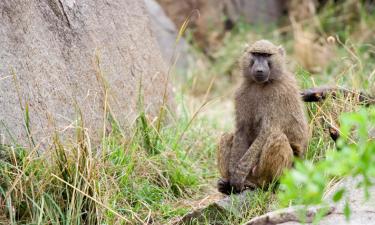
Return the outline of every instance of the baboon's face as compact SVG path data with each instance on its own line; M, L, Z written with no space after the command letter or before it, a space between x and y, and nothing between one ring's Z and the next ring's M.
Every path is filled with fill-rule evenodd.
M257 53L253 52L255 53L250 53L250 59L247 73L246 74L253 80L258 83L264 83L268 81L270 77L272 64L271 63L271 54L263 53Z
M242 58L242 67L244 77L249 81L259 83L261 84L277 80L281 78L284 72L285 58L285 51L281 46L277 46L268 41L264 40L261 40L256 42L252 45L246 48Z

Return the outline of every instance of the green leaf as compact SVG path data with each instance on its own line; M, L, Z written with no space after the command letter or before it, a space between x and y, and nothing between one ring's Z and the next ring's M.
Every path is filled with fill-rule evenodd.
M345 189L342 189L338 191L334 194L333 199L334 202L337 202L342 199L343 195L345 191Z
M344 214L347 221L349 221L350 216L351 212L350 205L349 207L349 202L346 200L344 208Z

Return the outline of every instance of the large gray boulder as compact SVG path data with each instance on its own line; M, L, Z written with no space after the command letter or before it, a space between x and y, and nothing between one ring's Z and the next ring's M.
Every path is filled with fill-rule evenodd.
M79 114L83 116L84 126L92 137L97 140L100 136L105 118L104 111L111 113L121 126L125 126L132 122L137 114L138 90L143 90L145 110L151 115L155 115L161 105L165 88L170 96L170 89L167 85L166 68L154 36L150 28L150 23L143 1L125 0L29 0L1 0L0 5L0 133L6 142L28 143L28 129L36 143L48 144L54 130L65 133L72 133ZM27 122L26 114L30 115L30 122Z
M280 18L283 14L283 10L286 9L286 2L277 0L255 0L251 1L245 0L224 0L225 3L226 13L229 19L234 22L242 19L249 23L276 23Z
M145 0L146 7L150 17L151 23L151 28L156 37L158 43L163 57L164 61L167 62L167 66L177 69L177 71L182 72L186 71L193 60L192 56L189 52L189 45L182 36L178 37L179 30L177 29L175 24L172 21L165 13L161 6L154 0Z

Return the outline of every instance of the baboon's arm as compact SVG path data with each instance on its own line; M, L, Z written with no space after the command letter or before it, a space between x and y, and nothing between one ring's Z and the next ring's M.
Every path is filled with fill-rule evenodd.
M238 165L235 170L231 175L230 183L237 189L241 189L244 187L242 187L247 176L250 172L251 169L258 163L262 149L267 139L267 138L270 134L270 132L266 131L269 129L262 129L258 136L257 137L251 145L246 152L241 158L236 165Z
M293 151L294 156L295 156L299 158L303 158L304 152L304 147L299 144L294 143L290 143L291 147Z
M229 171L231 175L235 172L236 166L243 155L249 147L249 142L246 130L244 126L241 126L236 129L234 136L233 145L230 156L229 163Z

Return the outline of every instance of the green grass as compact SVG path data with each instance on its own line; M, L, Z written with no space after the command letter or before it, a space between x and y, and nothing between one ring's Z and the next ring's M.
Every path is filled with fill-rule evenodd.
M183 202L186 198L193 200L203 198L210 188L207 181L216 178L215 154L216 130L212 128L216 121L203 118L193 120L191 114L180 104L183 112L180 117L164 126L158 131L153 123L141 112L129 137L123 136L120 131L115 129L103 139L100 149L91 149L89 136L77 125L76 138L70 143L61 143L57 135L52 146L39 157L32 151L25 149L1 145L0 173L2 178L0 184L0 222L6 223L57 224L90 224L103 223L107 224L126 223L144 223L149 219L163 224L176 217L185 214L190 208Z

